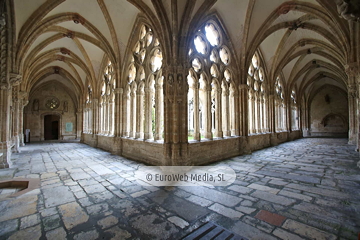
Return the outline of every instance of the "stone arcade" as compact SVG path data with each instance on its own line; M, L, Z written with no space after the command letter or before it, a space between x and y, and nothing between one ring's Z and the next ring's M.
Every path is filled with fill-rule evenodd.
M358 154L360 143L359 99L360 67L360 7L358 1L348 0L126 0L0 0L0 169L18 167L25 177L29 174L44 174L48 167L44 162L28 166L19 158L26 155L33 144L79 141L75 146L104 154L114 154L115 159L131 159L136 164L189 166L202 165L233 158L241 158L250 153L285 143L296 148L296 143L306 145L314 139L296 139L319 137L344 138L348 146L339 140L342 147L354 151L346 156ZM231 186L233 193L252 194L248 199L266 199L267 189L248 181L251 191L243 186ZM79 153L64 143L70 152L64 153L59 144L43 148L61 153L56 159L70 158L74 152L100 164L83 152ZM60 177L68 166L71 178L75 177L69 169L79 163L79 158L72 162L63 162L49 173ZM236 205L223 206L221 202L207 204L208 198L201 207L221 214L222 210ZM263 176L280 177L277 171L261 170L254 165L248 168ZM314 196L299 197L302 190L298 182L291 182L298 193L291 192L293 198L312 201ZM291 180L316 184L295 172L301 176ZM295 151L293 156L284 150L291 162L299 159ZM90 168L83 168L80 175L89 176ZM278 230L276 235L272 229L271 235L283 236L285 229ZM59 207L58 212L64 217L68 209ZM303 172L312 170L306 159ZM68 208L77 208L79 202L73 202ZM103 166L109 174L114 172L107 166ZM288 230L292 229L293 222L287 222ZM63 190L75 200L70 190ZM238 211L230 208L229 215ZM272 179L278 185L282 180ZM300 200L290 200L290 205ZM266 156L275 161L275 157Z

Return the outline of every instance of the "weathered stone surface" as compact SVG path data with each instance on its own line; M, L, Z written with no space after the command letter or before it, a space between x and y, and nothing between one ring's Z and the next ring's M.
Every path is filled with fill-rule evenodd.
M222 204L215 203L209 207L209 209L218 213L222 215L235 220L240 218L244 215L243 214L239 212L221 205Z
M286 229L296 233L302 236L313 239L319 239L334 240L338 238L335 235L331 234L310 226L290 219L286 220L282 227Z
M277 194L280 195L292 198L298 199L309 202L313 199L312 197L305 195L292 192L290 191L282 190Z
M171 223L170 223L154 214L143 214L145 215L140 215L132 220L131 223L132 227L134 228L141 233L143 239L148 239L152 238L157 239L171 239L172 234L176 233L178 231L175 226Z
M34 226L40 223L40 218L39 214L34 214L32 215L31 215L21 218L21 222L20 229L24 229L29 227Z
M191 187L179 187L185 191L189 192L200 197L207 199L211 201L219 203L229 207L232 207L238 204L242 199L216 190L210 189L203 187L195 187L197 188Z
M24 163L19 166L19 174L25 174L24 177L41 177L42 181L41 191L37 189L19 197L0 201L0 239L5 238L12 234L41 225L42 238L59 239L87 237L95 228L99 238L112 239L156 239L160 238L181 239L185 232L189 232L206 221L212 221L251 239L272 239L276 237L282 239L312 239L303 232L308 232L308 228L293 228L290 224L279 227L253 217L263 209L310 227L310 234L314 229L322 234L331 234L330 239L351 239L356 236L359 225L357 213L360 196L356 191L360 186L356 176L360 176L351 159L358 159L358 153L354 152L351 145L337 143L344 140L324 139L304 139L297 142L284 144L248 155L239 156L227 161L213 164L236 166L237 179L233 184L226 187L155 187L139 185L133 178L133 172L140 164L115 155L108 158L108 153L79 144L62 143L60 147L53 143L44 145L35 143L25 147L30 149L34 146L40 146L43 153L51 152L54 160L42 158L41 154L31 157L19 154L17 160ZM29 174L33 159L38 164L44 164L49 172L48 160L57 168L48 173ZM99 164L111 170L113 174L101 175L87 166ZM61 207L74 202L81 213L71 210L66 220ZM293 176L310 177L322 179L321 184L315 184L293 179ZM76 173L84 173L91 177L74 181L69 173L76 177ZM130 165L128 173L114 166ZM234 213L241 213L240 223L233 219ZM268 171L283 174L275 177L264 174ZM62 203L63 199L54 199L65 197L73 202ZM41 222L32 221L38 219L36 215L41 216ZM72 223L76 223L72 228L65 230ZM269 157L278 161L265 161ZM90 193L85 192L81 187L86 187ZM67 192L74 196L68 198ZM60 193L51 189L60 189ZM166 228L170 229L170 233L166 233ZM319 154L321 150L327 155ZM337 144L327 144L333 141ZM316 170L312 171L312 165ZM321 178L317 174L322 173ZM79 216L85 217L79 220Z
M100 203L102 204L97 204L87 207L86 209L89 214L94 215L102 213L107 212L109 208L109 205L106 203Z
M98 221L97 224L103 229L105 229L115 225L118 223L118 219L116 217L112 216L107 216L109 217L106 217Z
M117 226L114 227L109 229L110 230L105 231L105 233L109 233L112 237L111 236L111 240L125 239L129 239L131 236L131 234L127 231Z
M276 195L266 192L258 190L255 191L255 192L251 194L254 197L258 198L271 202L278 204L284 205L287 206L292 204L296 202L295 200L288 198Z
M90 168L99 175L114 174L114 172L108 168L103 166L104 165L98 164L94 165L89 165L89 169Z
M250 214L258 209L255 208L252 208L243 206L240 206L235 208L236 210L247 214Z
M69 189L67 186L59 186L57 187L44 189L43 192L45 203L46 208L48 208L64 204L70 202L75 201L75 198L73 194Z
M192 195L185 199L190 201L201 206L206 207L212 204L213 202L203 198L199 197L195 195Z
M261 210L256 214L255 218L262 220L276 226L281 226L284 221L287 218L285 217L275 213L271 213L271 212L265 210Z
M280 228L276 228L273 233L273 234L281 239L288 240L303 240L303 238L291 233Z
M169 217L168 220L173 223L177 226L181 228L185 228L185 227L189 226L189 223L182 219L176 216L171 216L173 217Z
M21 230L15 233L8 238L8 240L12 240L27 239L36 240L40 239L41 235L41 226L39 223L39 225Z
M237 185L232 185L227 189L231 189L230 190L244 194L246 194L254 190L250 188Z
M60 217L57 213L56 215L53 215L43 218L42 221L45 232L46 231L60 227Z
M260 230L255 227L251 226L240 221L239 221L234 224L234 225L230 230L240 235L241 236L251 239L264 240L276 240L276 238Z
M61 227L50 231L46 233L46 238L50 240L50 239L53 240L62 240L66 239L66 237L67 235L65 230Z
M88 194L95 193L105 192L106 190L106 188L101 185L97 183L96 185L90 185L84 186L84 189Z
M306 186L292 183L292 184L287 185L287 187L304 191L317 194L322 195L329 197L340 199L347 199L349 198L349 194L326 189L318 187Z
M147 190L143 190L143 191L136 192L131 194L132 197L135 198L139 197L146 194L150 193L151 192Z
M84 223L88 221L89 217L80 206L78 203L74 202L66 204L65 204L58 207L62 217L65 227L69 230L73 228L82 223Z
M18 226L18 220L16 219L12 219L14 220L11 220L0 222L0 236L1 236L14 231L17 230Z
M96 229L84 232L81 232L77 234L74 236L74 240L94 240L98 239L99 235L99 234Z
M247 187L250 188L251 188L259 190L268 192L274 194L276 194L281 190L273 188L262 185L257 184L253 183L254 184L251 184Z
M191 202L182 199L176 196L172 196L165 192L161 195L159 195L160 191L149 194L148 197L150 198L154 201L162 205L162 207L170 211L174 212L187 221L191 222L207 214L208 212L207 210Z
M10 199L0 202L0 222L6 221L12 219L18 218L36 213L37 202L38 198L35 194L35 196L32 195L26 196L23 195L15 199Z

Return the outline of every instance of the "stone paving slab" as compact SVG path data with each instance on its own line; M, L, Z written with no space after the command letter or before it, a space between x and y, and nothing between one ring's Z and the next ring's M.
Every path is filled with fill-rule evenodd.
M13 174L17 178L36 178L41 182L40 187L18 197L2 197L0 192L0 239L180 239L205 223L211 221L233 232L250 239L292 239L336 239L343 240L356 239L360 228L360 169L356 167L360 154L354 151L354 146L348 145L346 139L313 139L297 140L257 151L249 155L238 156L212 165L232 167L237 174L237 178L233 184L223 187L200 186L188 187L156 187L144 184L140 185L135 177L135 171L141 164L80 143L32 143L22 148L22 152L13 154L12 163L19 170Z

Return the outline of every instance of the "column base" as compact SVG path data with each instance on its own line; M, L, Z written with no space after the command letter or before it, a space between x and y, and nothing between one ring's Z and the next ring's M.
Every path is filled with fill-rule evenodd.
M9 142L1 142L0 145L0 169L9 168L11 165L11 153L12 155L11 146L11 142L7 141Z

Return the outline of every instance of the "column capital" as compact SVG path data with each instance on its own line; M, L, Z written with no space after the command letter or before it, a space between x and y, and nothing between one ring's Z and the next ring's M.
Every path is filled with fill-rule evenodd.
M122 94L124 90L122 89L124 88L115 88L114 91L115 94Z
M349 96L354 97L352 98L356 98L358 95L357 87L356 84L349 84L348 86L348 90Z
M353 63L348 63L348 64L343 67L345 67L345 71L349 78L351 77L355 77L359 75L360 75L360 68L358 63L356 62L351 62Z
M244 90L242 89L247 90L248 90L249 86L246 84L240 84L239 87L240 90Z
M17 73L10 73L10 82L11 86L16 86L20 85L22 79L22 75L21 75Z

